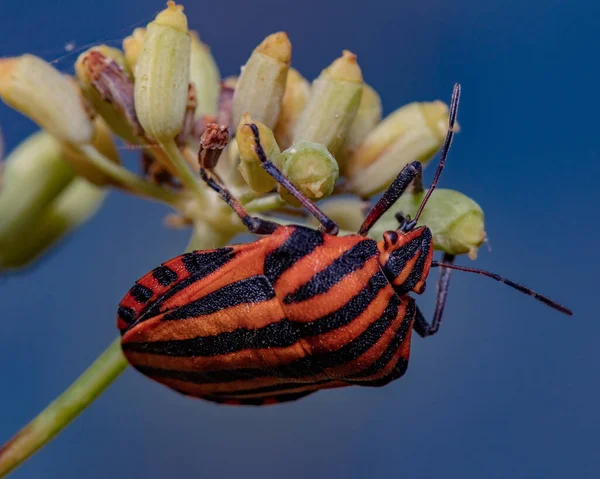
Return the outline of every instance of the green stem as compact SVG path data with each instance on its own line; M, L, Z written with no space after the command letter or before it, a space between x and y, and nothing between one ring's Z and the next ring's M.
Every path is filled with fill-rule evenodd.
M117 338L75 382L35 418L0 449L0 478L5 476L21 464L52 439L96 399L126 368L128 364L121 351L120 338Z
M180 195L152 183L132 173L126 169L111 161L103 155L91 145L82 145L78 147L90 162L114 181L114 185L120 188L135 194L166 203L176 208L180 199Z
M0 449L0 478L4 477L24 462L38 450L49 442L98 397L126 368L128 364L120 349L121 337L115 340L77 380L53 402L44 409L41 413L4 445ZM237 232L233 230L220 231L207 224L197 224L194 229L194 233L186 250L214 248L225 245Z
M199 198L201 202L204 202L204 192L200 187L197 176L191 170L174 140L170 138L170 140L161 141L160 145L166 153L171 161L177 172L177 175L185 187Z

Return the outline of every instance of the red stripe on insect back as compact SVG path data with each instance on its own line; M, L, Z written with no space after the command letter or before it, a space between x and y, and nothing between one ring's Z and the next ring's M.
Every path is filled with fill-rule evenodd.
M341 238L333 236L323 235L322 244L313 249L311 253L299 259L288 269L280 276L274 285L275 286L279 297L283 298L294 291L300 286L309 282L320 272L328 268L345 253L359 243L374 242L359 236L348 236ZM354 265L355 269L360 268L361 264L360 262Z
M275 297L270 300L254 303L245 302L225 309L221 309L211 314L200 314L177 320L163 320L165 313L148 320L126 334L123 340L124 344L132 342L148 342L190 339L198 337L211 336L233 331L239 328L244 328L250 330L264 327L269 324L282 320L285 316L279 300ZM209 295L206 301L212 300ZM191 314L195 314L192 310Z
M360 269L356 269L352 274L347 275L324 294L320 294L299 302L290 302L284 305L285 310L287 317L293 317L296 321L307 322L313 321L325 315L330 314L342 307L347 303L348 299L358 295L365 287L371 277L379 271L379 265L376 259L374 258L365 264ZM283 302L289 293L283 295L277 289L276 291ZM302 285L295 285L293 289L289 288L292 292Z
M118 311L118 323L121 330L125 329L124 325L130 325L139 320L145 314L152 310L165 296L185 289L187 283L192 284L214 273L234 257L235 253L234 248L221 248L221 249L187 253L164 263L138 280L121 301Z

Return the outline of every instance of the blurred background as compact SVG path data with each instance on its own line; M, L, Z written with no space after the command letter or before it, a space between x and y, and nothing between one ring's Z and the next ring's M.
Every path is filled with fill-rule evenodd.
M295 403L268 408L227 408L180 396L130 370L60 436L10 477L29 478L181 477L314 478L347 477L598 478L600 421L598 289L599 119L597 50L599 46L600 4L595 0L457 1L425 0L350 2L340 0L184 2L191 25L212 48L223 75L235 74L264 36L279 29L287 31L293 43L293 65L311 80L345 48L356 52L366 80L381 93L386 114L411 100L449 99L454 81L462 82L461 125L441 185L461 191L478 201L485 211L491 251L484 246L476 263L459 260L509 276L573 308L575 316L571 319L486 278L455 272L444 323L437 337L414 340L411 363L404 378L382 389L352 388L321 392ZM0 361L3 365L0 392L0 443L5 441L71 383L115 336L115 307L136 278L184 249L188 233L163 229L164 207L113 192L99 214L33 270L0 278ZM64 49L102 42L117 45L136 26L144 25L163 7L162 1L120 0L61 1L24 0L3 3L0 19L0 56L34 52L69 72L77 55ZM9 150L35 129L34 124L0 104L0 124ZM433 283L418 303L429 317L433 311Z

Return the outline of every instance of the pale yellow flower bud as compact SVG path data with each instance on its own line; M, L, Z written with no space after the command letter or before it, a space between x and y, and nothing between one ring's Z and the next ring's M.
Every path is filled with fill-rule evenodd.
M168 7L157 15L154 21L148 24L142 47L135 70L135 86L134 90L135 108L139 121L148 135L159 141L172 140L182 129L188 98L190 59L190 38L187 27L187 20L182 7L168 1Z
M308 102L311 88L310 84L297 70L290 68L288 73L284 96L282 100L280 114L274 130L275 137L280 147L285 149L291 146L295 129L300 116Z
M219 70L208 46L201 42L196 32L191 32L190 82L194 83L196 89L197 105L195 113L195 118L200 118L205 115L216 115L218 111L218 106L220 90L220 75Z
M128 67L131 72L135 72L135 68L140 54L141 53L144 37L146 30L145 28L136 28L133 32L131 36L126 37L123 41L123 49L126 63Z
M253 52L242 71L237 83L233 101L233 125L238 125L245 111L250 113L255 120L260 122L271 128L275 127L279 115L281 103L284 93L291 56L291 44L285 32L280 32L267 36L263 41Z
M309 101L298 122L294 136L294 143L304 140L324 145L334 157L340 154L343 146L360 104L363 85L362 73L354 54L348 51L344 51L343 56L335 60L313 83Z
M380 97L376 91L370 86L364 83L360 103L356 115L348 133L344 147L344 153L341 158L337 158L339 163L344 164L344 159L351 155L352 153L373 129L381 122L382 116L382 105Z
M31 55L24 55L20 57L0 59L0 96L5 103L27 116L58 139L75 144L82 144L90 142L93 135L93 126L89 116L85 109L80 95L67 78L42 59Z
M240 159L238 169L245 181L252 190L258 193L265 193L271 191L275 186L276 182L270 174L265 171L256 152L256 146L254 134L250 126L253 122L258 128L260 140L266 155L276 166L280 166L280 149L274 137L273 133L267 126L260 122L254 122L250 115L247 114L243 116L236 134L237 148Z
M412 103L402 107L390 115L374 128L354 150L345 163L345 173L348 177L349 188L358 195L366 197L376 194L386 188L405 165L415 160L425 163L431 159L442 145L448 128L448 107L440 101L427 103Z

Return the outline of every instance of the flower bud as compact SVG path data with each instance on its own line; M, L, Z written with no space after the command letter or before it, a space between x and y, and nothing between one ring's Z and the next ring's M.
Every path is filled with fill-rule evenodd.
M312 200L320 200L330 195L339 177L339 168L335 159L323 145L305 141L301 141L281 153L281 167L282 171L306 197ZM299 201L288 192L283 186L279 185L278 190L281 197L289 203L296 206L300 206Z
M344 51L343 56L335 60L313 83L309 102L300 117L294 135L294 143L304 140L324 145L332 155L336 156L340 153L356 114L360 103L363 83L361 70L356 60L356 56L348 51Z
M201 42L196 32L191 32L190 82L194 83L196 90L197 102L197 106L195 114L196 119L200 118L205 115L216 115L218 110L219 97L221 88L219 70L208 46Z
M366 207L368 207L368 203L361 200L355 197L332 197L319 205L319 208L330 218L338 224L341 230L352 233L356 233L360 228L366 217L365 212ZM316 228L320 225L316 218L311 217L308 223Z
M28 265L40 257L46 250L55 245L66 235L77 228L94 215L100 206L106 194L105 190L95 187L82 178L76 178L66 186L55 199L44 208L34 222L30 223L27 229L18 235L10 235L5 242L0 242L0 270L21 268Z
M275 187L276 181L262 166L261 162L256 152L256 145L253 131L249 125L254 121L247 113L243 118L237 131L236 137L238 153L240 158L238 169L245 181L252 190L258 193L265 193L270 191ZM260 122L254 122L258 128L261 144L268 159L270 159L276 166L280 166L280 149L274 137L273 133L267 126Z
M484 213L480 206L474 201L460 192L452 190L437 188L432 194L419 219L418 225L426 225L432 231L434 248L453 255L468 254L471 259L476 259L478 249L485 239L486 235L484 228ZM373 227L369 232L369 236L375 239L380 239L385 231L397 229L399 224L394 215L399 212L404 216L409 215L414 218L426 192L422 191L417 193L403 195L394 205Z
M134 90L135 108L139 121L148 135L159 141L173 140L182 128L188 97L190 58L190 37L188 33L187 20L182 7L170 1L167 8L158 14L153 22L148 24L140 54L136 65Z
M43 209L58 196L63 189L74 179L75 175L73 171L63 159L61 146L59 142L49 134L45 132L38 132L28 138L9 154L4 164L2 178L2 187L0 191L0 246L11 238L18 236L35 222Z
M372 130L354 150L345 163L345 172L349 179L348 186L355 193L363 197L369 197L386 188L406 164L416 160L425 163L431 159L442 145L448 128L448 107L440 101L426 103L412 103L398 109Z
M381 122L382 116L382 106L380 96L371 86L364 84L360 103L356 115L348 133L344 147L344 153L338 160L343 166L343 159L348 157L374 128Z
M129 144L139 143L143 134L143 130L137 118L133 102L134 85L129 74L122 68L122 62L105 55L101 47L94 47L80 55L75 64L76 75L82 92L85 97L116 134ZM108 52L115 56L115 52Z
M291 58L291 44L285 32L279 32L270 35L254 50L246 64L243 68L237 83L233 101L233 125L238 125L245 111L250 113L255 121L259 121L269 128L274 128L279 117L281 102L284 94L289 65Z
M81 98L68 79L49 64L40 58L30 55L24 55L20 57L0 59L0 96L7 104L30 118L43 128L60 140L76 144L88 143L93 135L93 126L88 114L85 109Z
M125 38L122 43L125 60L128 68L131 72L135 72L136 65L141 52L146 29L144 28L137 28L133 31L132 35Z
M280 112L278 120L274 130L275 137L280 147L285 149L291 146L295 129L301 113L304 109L308 101L310 94L310 84L296 69L289 68L284 95L282 100Z

